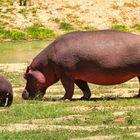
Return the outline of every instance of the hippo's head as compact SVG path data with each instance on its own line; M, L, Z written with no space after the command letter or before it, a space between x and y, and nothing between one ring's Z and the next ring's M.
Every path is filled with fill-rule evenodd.
M43 73L37 70L33 70L28 67L24 77L25 78L27 82L26 81L26 86L22 94L23 99L27 100L30 99L28 100L32 99L36 99L38 97L43 97L44 93L45 95L46 87L46 79Z
M0 92L0 106L3 107L7 107L11 106L11 105L13 101L13 94L11 91L10 93L3 91L4 92Z

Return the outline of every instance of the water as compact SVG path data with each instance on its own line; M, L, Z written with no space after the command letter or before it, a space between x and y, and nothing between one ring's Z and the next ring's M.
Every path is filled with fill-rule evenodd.
M31 62L34 57L43 49L49 44L53 41L38 41L26 42L22 41L24 42L0 42L0 63L27 63Z

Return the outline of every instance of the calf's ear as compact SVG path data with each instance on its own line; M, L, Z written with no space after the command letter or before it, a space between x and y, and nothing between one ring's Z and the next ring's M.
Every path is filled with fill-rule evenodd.
M33 76L40 84L45 85L46 83L46 79L44 75L44 74L39 71L35 70L29 70L28 74Z

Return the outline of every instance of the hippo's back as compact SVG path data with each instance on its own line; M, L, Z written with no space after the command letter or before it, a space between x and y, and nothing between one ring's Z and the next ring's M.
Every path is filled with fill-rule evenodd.
M10 82L5 78L2 76L0 76L0 92L7 92L12 93L12 86Z
M88 32L78 32L70 33L57 40L54 42L56 57L60 64L65 66L66 67L71 67L75 64L83 63L82 62L82 61L86 63L90 62L90 64L95 64L100 66L101 67L120 67L130 63L140 63L140 37L136 35L133 34L116 31L110 30L100 30L102 31Z

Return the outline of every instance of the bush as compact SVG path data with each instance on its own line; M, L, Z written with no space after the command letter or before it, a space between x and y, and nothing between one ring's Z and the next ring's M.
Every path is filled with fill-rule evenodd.
M60 24L59 29L66 30L67 31L74 30L73 26L72 25L68 23L63 22L61 23Z
M4 29L5 28L0 28L0 38L5 39L10 39L17 40L26 39L26 34L22 32L16 31L12 30L14 31L10 30L12 31L8 30Z
M134 25L136 26L134 28L137 30L135 31L139 31L140 33L140 24L136 24L138 25Z
M50 29L42 27L41 25L36 24L32 26L25 29L25 32L28 34L29 38L38 39L46 38L50 38L55 36L54 31Z
M94 31L98 30L94 27L88 26L90 27L85 27L84 30L89 31Z
M113 24L112 29L115 30L126 32L131 32L131 30L127 27L123 25L114 25Z

